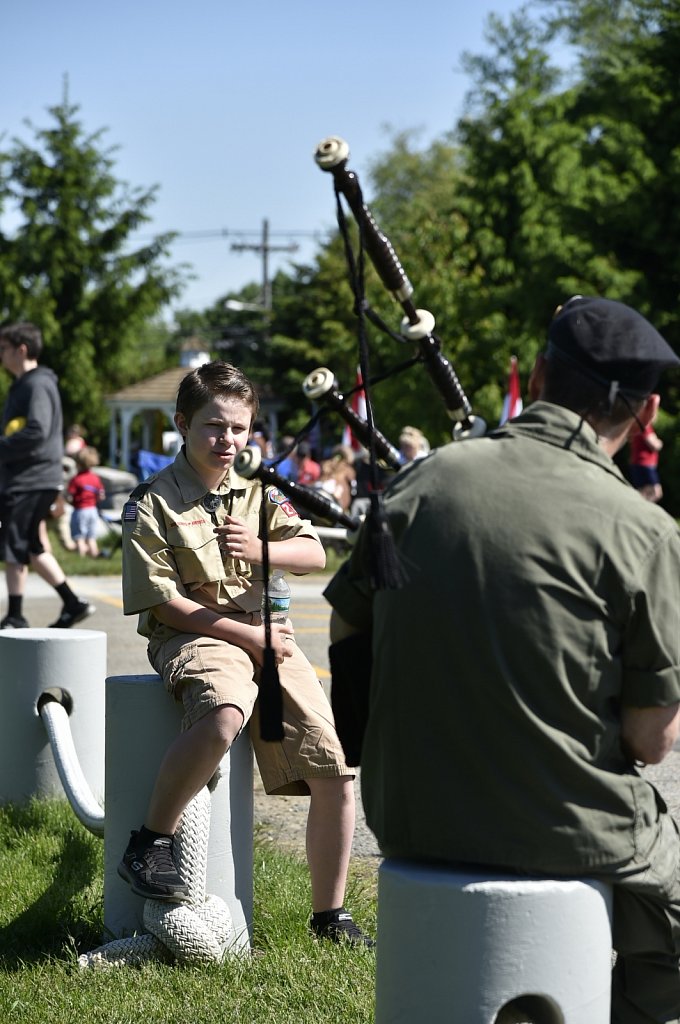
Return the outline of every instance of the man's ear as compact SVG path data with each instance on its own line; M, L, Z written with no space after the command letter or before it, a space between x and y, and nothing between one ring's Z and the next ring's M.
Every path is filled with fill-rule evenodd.
M186 437L187 430L187 426L185 417L183 413L176 412L173 417L175 425L180 434L183 438Z
M643 405L637 414L637 419L644 429L653 422L657 415L660 405L660 395L653 393L648 396ZM632 436L640 432L640 427L634 419L628 436Z
M528 388L529 396L532 401L537 401L541 396L544 382L546 361L544 353L538 353L528 381Z

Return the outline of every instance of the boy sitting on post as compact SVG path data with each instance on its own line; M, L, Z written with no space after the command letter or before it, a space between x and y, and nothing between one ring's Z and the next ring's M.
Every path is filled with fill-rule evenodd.
M148 656L170 694L184 705L182 729L161 763L142 829L133 833L118 870L137 895L179 903L188 898L188 888L175 863L172 841L185 807L214 774L225 752L251 719L251 737L265 791L269 794L310 794L307 830L307 852L312 894L311 931L319 937L372 947L373 941L359 929L343 906L354 824L353 769L347 766L335 729L331 709L313 669L297 645L290 621L271 624L271 641L282 689L284 739L267 743L260 738L258 688L265 647L265 629L261 618L263 541L259 534L262 488L259 482L240 478L233 469L234 457L245 447L259 404L254 386L239 369L218 360L189 371L178 389L175 422L185 444L173 463L134 490L123 512L123 589L125 614L140 613L138 631L149 639ZM300 574L324 568L325 553L312 524L302 520L282 492L270 487L265 492L269 566Z

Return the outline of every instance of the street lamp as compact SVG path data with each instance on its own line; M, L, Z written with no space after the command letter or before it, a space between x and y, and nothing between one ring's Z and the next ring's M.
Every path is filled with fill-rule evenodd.
M268 312L267 308L264 305L260 304L244 302L234 299L227 299L224 303L224 308L233 311L240 312L244 311L251 312L256 312L264 314Z

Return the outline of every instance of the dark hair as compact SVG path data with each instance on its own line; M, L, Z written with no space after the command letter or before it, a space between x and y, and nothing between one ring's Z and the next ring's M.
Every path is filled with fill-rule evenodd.
M590 420L615 427L622 425L628 419L633 418L644 405L645 399L624 398L619 392L611 405L607 387L594 380L575 365L568 364L562 360L548 356L546 360L541 397L547 401L564 407Z
M32 323L26 322L16 322L0 327L0 340L4 341L16 349L24 344L27 350L27 359L38 360L42 352L43 346L42 335L40 329Z
M192 370L183 378L179 386L176 404L176 411L184 416L187 424L190 424L194 414L210 401L218 397L237 397L250 407L254 419L259 409L259 398L253 384L239 368L220 360L214 360Z

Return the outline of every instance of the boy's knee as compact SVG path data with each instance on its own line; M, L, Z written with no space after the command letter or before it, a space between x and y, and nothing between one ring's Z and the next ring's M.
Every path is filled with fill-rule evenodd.
M340 804L353 805L355 800L354 791L354 776L333 776L306 780L312 796L323 800L336 802Z
M224 746L225 750L229 748L242 729L244 717L240 709L233 705L224 705L216 708L207 716L209 728L214 740Z

